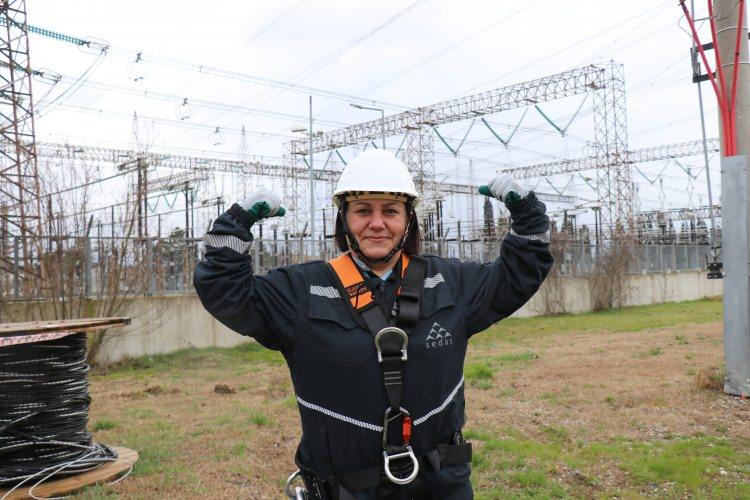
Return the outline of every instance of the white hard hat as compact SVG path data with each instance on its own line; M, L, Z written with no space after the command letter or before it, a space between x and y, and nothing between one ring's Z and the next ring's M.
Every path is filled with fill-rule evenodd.
M374 194L382 194L406 197L412 200L414 206L419 198L412 176L405 164L389 152L381 149L371 149L363 152L346 165L340 176L333 194L334 205L338 206L343 195L370 197Z

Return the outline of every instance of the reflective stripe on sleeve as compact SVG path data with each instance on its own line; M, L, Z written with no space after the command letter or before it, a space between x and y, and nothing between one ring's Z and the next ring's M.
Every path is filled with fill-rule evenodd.
M525 239L539 241L545 243L551 243L551 235L550 230L543 233L529 234L520 234L511 229L509 234Z
M227 235L222 235L206 234L204 239L205 245L216 248L220 248L224 247L229 248L241 254L246 252L252 243L252 241L244 241L235 236Z

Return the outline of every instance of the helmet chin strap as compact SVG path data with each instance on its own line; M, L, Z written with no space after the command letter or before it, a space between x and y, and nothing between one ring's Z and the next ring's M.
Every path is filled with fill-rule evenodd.
M350 250L356 254L360 260L369 265L381 262L387 262L393 258L403 247L410 231L412 220L413 208L410 202L407 202L407 224L405 232L397 245L385 256L377 259L366 256L362 250L353 234L350 231L346 223L345 210L347 204L343 203L339 210L339 215L341 218L347 244Z

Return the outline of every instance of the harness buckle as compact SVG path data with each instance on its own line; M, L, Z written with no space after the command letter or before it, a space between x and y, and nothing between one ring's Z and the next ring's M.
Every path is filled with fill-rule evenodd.
M405 409L400 406L398 410L399 414L391 417L391 408L389 407L385 410L382 439L384 463L384 471L387 478L395 484L402 485L409 484L415 479L419 472L419 463L409 443L411 435L411 427L412 423L410 413ZM388 429L389 422L400 415L404 417L402 425L402 433L403 445L399 447L388 447L387 443ZM397 477L391 469L391 461L407 458L411 458L412 472L406 477ZM403 466L398 468L403 470Z
M402 329L392 326L384 328L377 333L374 339L375 346L377 351L378 362L382 363L383 359L382 355L380 342L383 337L389 334L395 334L402 338L403 342L401 346L401 361L407 361L408 336Z
M294 487L294 489L292 492L292 486L296 478L301 477L301 472L298 468L298 470L291 474L287 479L284 491L287 497L291 499L298 500L307 500L307 493L305 489L298 486Z

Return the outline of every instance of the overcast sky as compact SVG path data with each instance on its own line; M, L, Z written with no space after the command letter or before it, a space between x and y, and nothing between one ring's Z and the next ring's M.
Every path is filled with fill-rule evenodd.
M205 156L245 154L280 164L284 142L293 137L289 127L308 118L308 95L313 91L315 128L327 130L377 118L380 114L348 107L351 95L385 108L387 114L516 83L611 59L624 64L630 149L700 139L700 127L696 86L690 81L689 38L678 2L648 0L559 2L548 0L529 0L524 2L455 0L353 2L341 0L212 1L135 0L128 2L30 0L27 4L29 24L86 40L97 40L109 47L102 55L96 47L84 50L74 45L32 34L30 38L32 67L64 76L55 87L38 80L33 83L40 118L36 122L38 140L133 148L136 142L153 150ZM508 149L502 146L484 126L474 125L457 157L436 141L437 175L466 182L489 178L496 169L583 156L592 135L591 99L587 100L563 137L535 110L514 110L487 117L498 133L507 135L524 118ZM644 164L632 175L640 190L642 209L707 204L705 175L702 157L681 159L682 166L664 162ZM530 182L542 191L593 197L582 176L565 176ZM569 122L585 97L580 96L540 105L545 114L561 128ZM714 97L706 84L704 88L709 137L718 136ZM455 146L461 141L471 123L461 121L438 129ZM718 189L718 163L713 160L712 181ZM388 148L396 150L402 138L389 138ZM356 153L349 147L341 152L347 160ZM468 179L468 160L472 160L474 179ZM289 84L307 87L299 92L289 88ZM137 135L133 126L133 113L138 115ZM326 93L342 94L334 99L320 94ZM244 150L240 129L246 129ZM682 167L691 169L692 181Z

